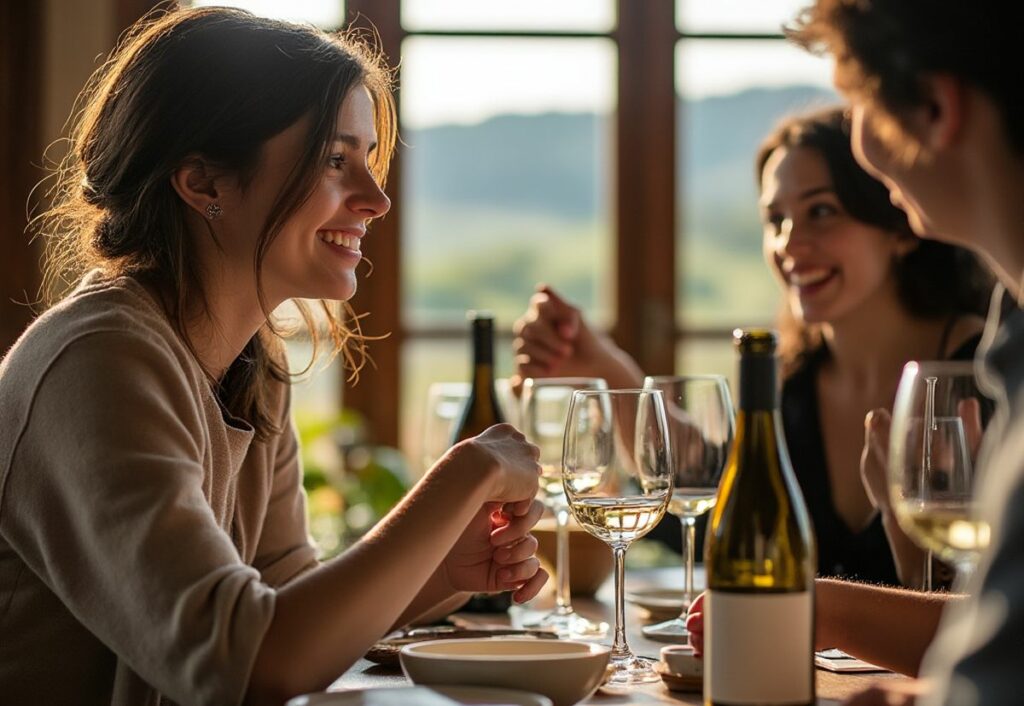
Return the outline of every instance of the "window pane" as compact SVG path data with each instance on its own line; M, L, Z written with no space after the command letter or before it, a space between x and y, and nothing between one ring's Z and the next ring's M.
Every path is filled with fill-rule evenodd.
M677 345L676 368L679 374L716 374L723 375L729 380L733 395L733 402L736 403L736 388L738 359L735 353L731 338L724 337L712 339L685 339L681 344Z
M428 389L433 382L468 382L471 377L471 353L469 339L465 340L427 341L420 340L408 341L402 347L403 380L400 407L401 449L414 472L425 471L423 461L425 422ZM498 378L505 378L512 370L512 352L510 340L504 336L495 340L495 371ZM514 410L505 391L507 387L499 384L499 397L505 401L507 421L514 422Z
M325 29L336 29L342 26L344 19L344 0L290 0L286 3L279 0L193 0L191 4L195 6L228 6L247 10L256 15L300 23L309 23Z
M411 30L443 29L450 30L552 30L575 31L607 31L615 26L614 0L517 0L513 2L482 2L478 0L405 0L402 4L402 21L405 28Z
M403 314L406 326L463 325L466 308L488 308L496 314L499 327L507 327L524 309L537 281L548 281L581 306L599 324L607 320L611 243L609 165L612 154L610 126L615 78L615 49L609 40L462 39L412 38L403 43L402 79L403 161Z
M758 216L756 183L753 164L757 146L783 115L838 101L830 85L830 62L810 56L783 41L683 40L677 45L677 91L681 100L678 162L681 211L677 271L683 279L678 289L680 323L684 326L728 327L771 322L779 302L779 291L761 257L761 229Z
M727 33L731 32L746 33L779 33L783 25L791 22L802 8L810 4L809 0L676 0L676 17L677 27L684 32Z

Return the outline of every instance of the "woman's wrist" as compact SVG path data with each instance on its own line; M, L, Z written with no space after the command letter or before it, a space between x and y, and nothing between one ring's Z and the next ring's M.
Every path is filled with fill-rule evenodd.
M466 497L476 495L472 491L478 489L483 502L499 495L501 490L501 471L500 466L491 455L471 438L458 443L449 450L447 457L433 467L429 473L436 474L438 482L451 482L463 489Z

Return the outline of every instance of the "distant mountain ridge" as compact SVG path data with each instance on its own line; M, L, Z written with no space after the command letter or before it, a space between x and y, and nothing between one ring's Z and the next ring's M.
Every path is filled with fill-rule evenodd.
M610 116L584 113L548 113L535 115L500 115L475 125L451 125L405 131L405 188L408 196L433 208L453 206L516 211L528 210L568 219L595 218L602 212L612 183L605 171L613 162ZM806 107L837 101L833 92L810 86L752 89L729 95L680 102L678 113L681 128L676 146L686 182L680 185L689 198L718 198L740 185L753 187L752 159L757 145L772 126L784 115Z

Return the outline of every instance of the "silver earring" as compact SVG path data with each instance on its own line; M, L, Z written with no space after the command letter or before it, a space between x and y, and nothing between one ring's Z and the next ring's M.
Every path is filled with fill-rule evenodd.
M216 203L210 203L205 210L206 215L209 220L214 220L220 217L223 213L223 209Z

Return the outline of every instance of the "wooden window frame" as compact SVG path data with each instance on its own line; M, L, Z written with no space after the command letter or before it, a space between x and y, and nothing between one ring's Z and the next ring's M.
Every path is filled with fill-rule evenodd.
M652 374L673 373L678 344L692 340L728 340L732 327L700 328L676 325L676 290L680 276L676 270L677 224L682 208L677 202L675 53L677 41L689 39L728 39L781 40L782 34L742 33L689 33L677 31L675 20L675 0L617 0L617 23L609 32L539 31L406 30L401 24L401 0L348 0L346 14L354 23L377 31L384 53L393 60L400 56L403 39L416 36L453 37L608 38L617 48L617 106L615 118L614 215L614 318L610 330L614 340ZM365 250L374 263L374 276L362 281L353 303L356 311L371 313L366 323L375 331L390 331L390 338L371 344L376 367L365 370L358 385L344 387L344 404L362 413L376 442L399 446L402 346L409 342L465 339L464 329L447 327L417 328L404 325L401 315L401 271L400 244L403 204L401 196L402 149L398 150L387 189L393 208L386 218L375 225L375 238L368 239ZM509 340L507 329L499 340Z
M615 118L613 248L614 319L609 329L614 339L650 373L672 373L678 344L692 340L727 340L731 328L696 328L676 324L676 289L681 275L676 271L677 221L685 204L677 204L675 53L677 42L688 39L782 39L782 34L678 32L675 23L675 0L617 0L617 24L609 32L535 31L406 30L401 23L401 0L346 0L346 14L352 23L374 31L386 56L398 59L404 39L411 36L573 38L601 37L613 41L617 51L617 106ZM460 328L407 328L401 317L402 149L398 149L386 190L393 203L391 213L374 225L374 237L367 240L365 251L374 264L373 277L364 278L352 303L356 311L370 313L364 323L369 332L389 331L389 337L370 344L373 363L363 370L359 384L338 391L346 406L363 414L374 441L398 447L399 435L403 347L407 342L462 339L466 333ZM36 107L35 111L1 111L5 149L22 145L34 150L32 115L39 115L38 81L19 70L39 63L21 61L42 41L30 32L10 32L20 43L11 45L2 65L4 74L19 80L5 81L5 100L11 96ZM33 291L38 282L38 250L27 247L7 249L14 256L0 259L4 285L0 313L2 342L8 345L29 319L27 309L8 306L13 293ZM120 31L154 5L153 0L113 0L114 18ZM0 216L9 242L14 242L24 226L23 202L0 204ZM19 187L35 182L31 155L6 154ZM42 31L37 9L5 10L12 25ZM509 340L506 330L500 340Z

